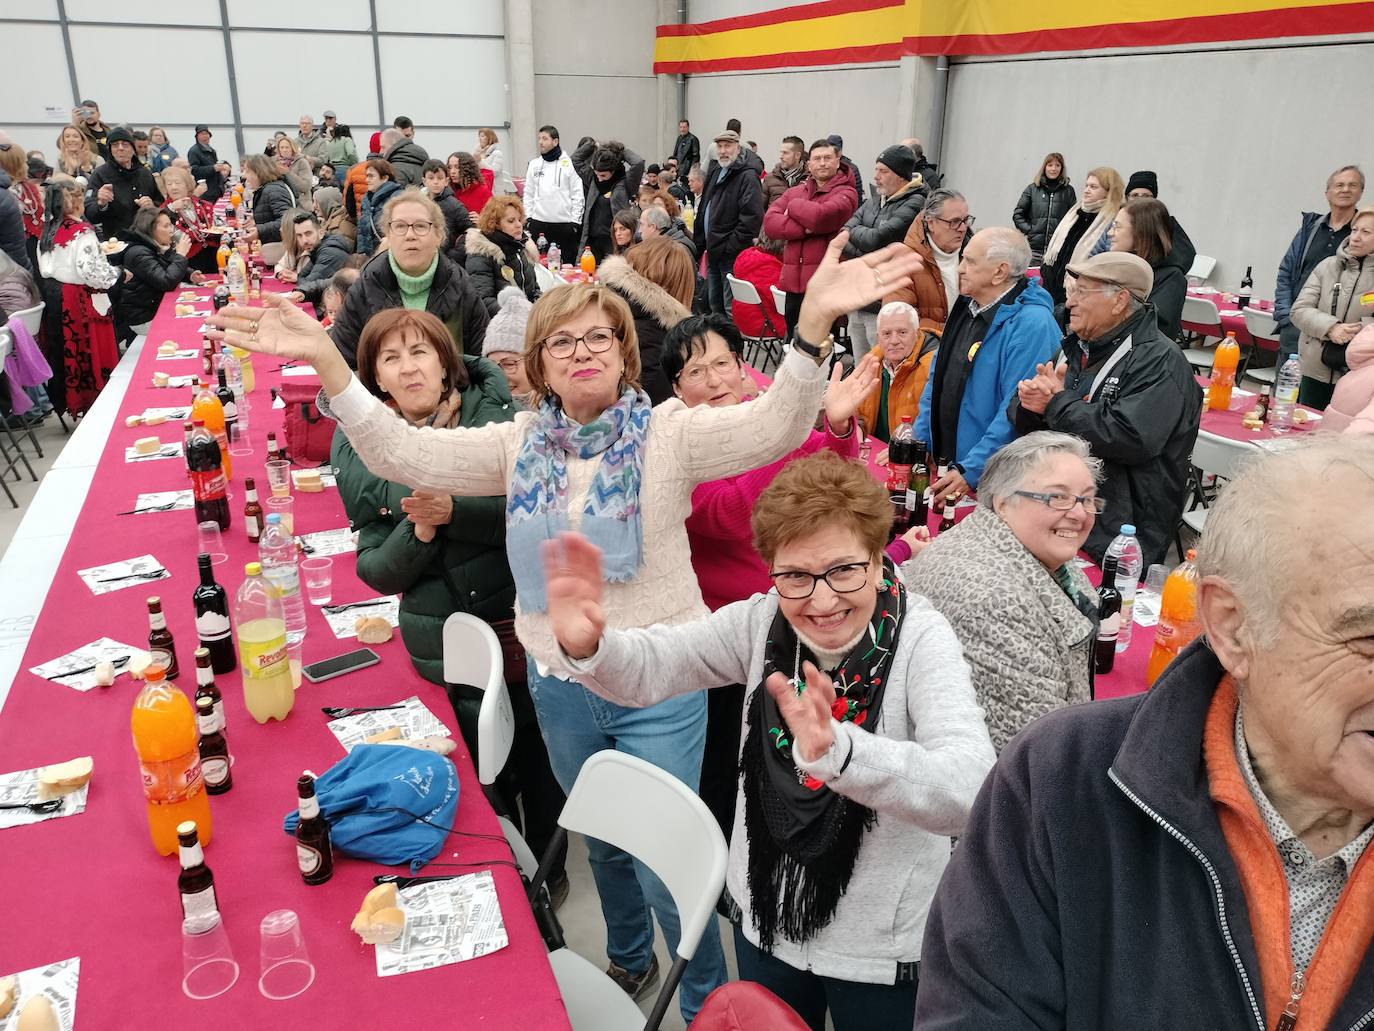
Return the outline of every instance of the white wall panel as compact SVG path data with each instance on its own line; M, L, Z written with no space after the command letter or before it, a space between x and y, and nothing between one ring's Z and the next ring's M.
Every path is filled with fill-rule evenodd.
M6 87L0 90L0 120L31 121L45 120L44 107L61 106L68 111L72 105L71 88L60 27L55 25L0 25L0 32L4 37L4 58Z
M378 29L384 32L445 33L487 34L500 35L504 33L503 0L464 0L447 4L437 3L413 3L408 0L379 0L377 7Z
M1157 171L1162 199L1189 234L1199 253L1219 259L1213 282L1234 290L1248 265L1253 265L1257 291L1272 297L1278 262L1298 226L1300 210L1325 210L1324 183L1331 170L1348 162L1374 166L1367 134L1353 131L1341 98L1374 97L1374 43L1346 45L1179 53L954 65L951 71L943 161L947 183L965 192L981 226L1010 224L1012 208L1046 151L1063 151L1074 184L1081 184L1086 169L1105 163L1126 177L1139 168Z
M461 39L408 36L380 38L382 82L387 121L402 113L419 125L503 125L507 117L504 40L497 39Z
M84 95L98 102L106 120L139 123L179 121L233 121L222 34L219 30L86 27L72 26L70 34L80 88ZM189 88L185 76L188 65L195 70L195 88Z
M366 30L370 28L371 20L368 0L330 0L326 3L285 2L281 0L228 0L227 6L230 26L289 28L316 30ZM409 0L378 0L378 6ZM465 0L454 6L461 6Z
M58 20L57 0L26 0L21 9L15 10L4 9L5 15L11 17L21 17L27 19Z
M360 130L378 121L371 38L361 35L345 35L278 33L231 30L241 117L246 125L266 124L287 127L296 126L301 115L309 112L319 124L325 109L337 111L340 120L351 126L356 139Z
M73 21L117 21L129 24L146 22L197 25L220 25L220 14L218 0L179 0L175 3L168 3L164 0L119 0L118 4L106 0L66 0L65 9L67 18Z

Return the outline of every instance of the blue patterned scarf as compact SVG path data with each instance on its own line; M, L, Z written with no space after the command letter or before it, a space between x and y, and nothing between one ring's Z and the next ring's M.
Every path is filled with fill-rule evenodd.
M522 611L539 612L547 610L541 543L570 528L567 510L567 456L570 452L585 460L602 455L589 489L579 531L602 551L605 577L610 582L626 582L637 574L643 555L640 503L644 441L651 413L651 403L647 395L626 387L617 402L586 426L570 421L554 398L544 397L536 410L537 419L518 454L508 493L506 547Z

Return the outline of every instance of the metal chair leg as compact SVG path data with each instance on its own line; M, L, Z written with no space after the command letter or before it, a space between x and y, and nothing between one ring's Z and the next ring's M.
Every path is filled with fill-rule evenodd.
M0 454L9 465L7 472L11 471L15 472L17 480L22 479L18 474L18 463L22 462L30 477L35 483L39 479L34 472L22 447L8 424L0 424L0 429L8 440L8 448L0 441ZM9 455L9 447L14 448L14 456Z

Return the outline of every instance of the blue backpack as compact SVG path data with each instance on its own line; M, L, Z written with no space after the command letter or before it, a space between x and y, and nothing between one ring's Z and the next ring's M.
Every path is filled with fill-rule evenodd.
M322 815L329 823L332 848L347 854L389 865L409 864L412 875L438 854L453 825L459 796L459 781L456 769L448 758L426 750L402 746L359 744L343 759L317 778L315 788ZM293 810L284 819L284 831L294 835L299 813Z

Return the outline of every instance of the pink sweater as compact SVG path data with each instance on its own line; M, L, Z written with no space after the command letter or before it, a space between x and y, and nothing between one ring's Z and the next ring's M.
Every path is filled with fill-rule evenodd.
M836 436L827 425L826 432L812 431L803 445L776 462L751 471L699 484L692 493L692 511L686 524L693 565L705 603L712 611L771 589L767 567L753 547L751 521L753 504L776 476L790 461L827 449L849 459L858 458L859 434L852 429L847 437ZM904 542L893 542L901 547L893 556L898 563L911 555Z

